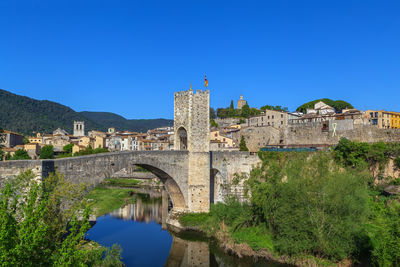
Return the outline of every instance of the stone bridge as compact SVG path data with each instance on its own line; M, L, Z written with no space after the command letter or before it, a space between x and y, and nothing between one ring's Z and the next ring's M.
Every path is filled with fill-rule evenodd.
M174 97L174 151L140 151L118 152L50 160L35 160L0 162L0 181L16 175L25 169L32 169L38 177L46 177L48 173L56 171L64 175L67 180L77 183L84 182L95 186L106 178L123 169L128 171L135 166L140 166L150 171L160 178L171 198L175 211L208 212L211 203L224 200L225 195L231 192L242 195L241 184L233 186L232 181L236 173L249 173L253 165L259 162L258 156L243 152L234 151L226 152L210 152L209 95L209 91L193 90L175 92Z
M200 184L195 181L190 181L189 166L190 152L186 151L131 151L129 152L116 152L50 160L34 160L4 161L0 162L0 184L4 184L7 179L11 179L23 171L31 170L39 177L44 178L51 172L55 171L63 175L66 180L75 183L85 183L95 186L102 182L105 178L109 178L115 173L123 169L130 173L138 166L145 168L158 177L164 184L173 204L174 211L207 211L211 202L224 202L224 197L229 193L234 193L241 196L242 190L241 184L231 187L235 174L249 173L252 167L259 162L258 156L245 152L233 151L225 152L221 151L202 153L202 157L208 157L207 171L209 175L205 175L208 182ZM197 186L197 195L193 194ZM195 169L191 172L199 171Z

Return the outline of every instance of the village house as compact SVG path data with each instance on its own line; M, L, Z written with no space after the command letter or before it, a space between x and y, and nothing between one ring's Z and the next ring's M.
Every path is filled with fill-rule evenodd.
M287 112L278 111L272 110L265 110L265 113L260 115L254 116L251 117L247 119L247 126L250 127L268 126L272 126L277 128L281 128L287 126L288 122L288 116Z
M24 136L21 134L7 130L4 130L2 134L5 137L3 142L1 143L4 147L9 148L15 147L15 146L19 145L23 145Z

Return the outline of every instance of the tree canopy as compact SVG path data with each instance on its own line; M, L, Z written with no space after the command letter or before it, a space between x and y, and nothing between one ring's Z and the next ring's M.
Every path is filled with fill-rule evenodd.
M354 108L351 104L345 101L341 100L332 100L328 98L324 98L322 99L318 99L305 103L297 108L296 111L304 113L306 113L308 107L309 108L314 108L314 106L317 102L321 101L328 105L332 107L338 112L342 110L343 109L349 108L350 109Z

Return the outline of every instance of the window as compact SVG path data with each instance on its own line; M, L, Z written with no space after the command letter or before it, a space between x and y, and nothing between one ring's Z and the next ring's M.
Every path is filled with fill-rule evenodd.
M281 118L283 118L283 114L281 114Z
M274 115L272 115L272 119L274 119Z
M269 119L270 119L270 116L266 117Z
M370 117L374 117L373 112L371 112L370 115Z
M375 112L375 117L378 117L378 112Z
M281 125L283 125L283 121L281 121Z

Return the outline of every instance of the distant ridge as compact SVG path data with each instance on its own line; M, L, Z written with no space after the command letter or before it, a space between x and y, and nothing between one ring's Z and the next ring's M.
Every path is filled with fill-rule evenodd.
M109 127L114 127L118 130L127 130L140 132L144 132L150 129L166 126L173 126L173 120L158 118L160 119L127 119L117 114L108 112L96 112L84 111L79 113L80 114L98 124L102 125L106 125Z
M135 120L128 120L123 117L113 113L103 112L77 112L67 106L54 102L46 100L37 100L25 96L17 95L5 90L0 89L0 128L6 129L28 135L36 132L47 133L51 133L58 128L62 128L71 134L73 129L73 121L85 121L85 131L95 130L106 131L108 127L114 127L118 130L145 131L149 129L173 124L173 120L161 119Z

